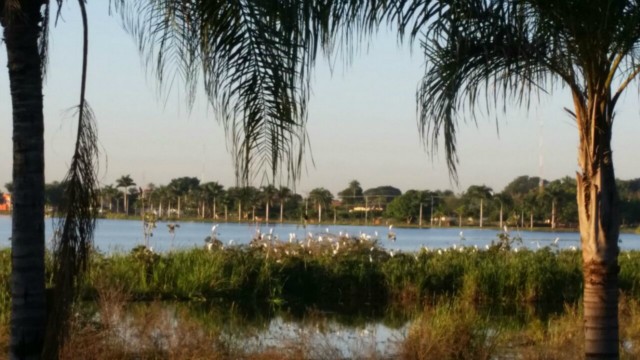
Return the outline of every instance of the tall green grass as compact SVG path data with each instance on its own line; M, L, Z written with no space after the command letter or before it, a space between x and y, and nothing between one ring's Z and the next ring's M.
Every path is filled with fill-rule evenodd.
M84 298L95 298L98 290L111 286L121 287L130 299L195 300L215 300L239 303L257 303L350 312L365 307L384 309L395 304L405 305L436 297L455 297L478 303L518 304L529 303L575 303L582 295L581 257L578 251L553 251L549 249L512 251L478 251L472 248L392 254L374 245L352 241L335 253L331 247L312 246L302 247L297 244L284 244L262 247L237 246L214 250L195 249L159 254L155 254L140 248L132 252L108 255L94 254L83 289ZM624 251L619 256L620 269L619 282L621 291L631 298L640 298L640 251ZM6 324L8 320L10 297L9 290L10 250L1 250L0 255L0 324Z
M550 250L506 252L477 251L473 249L396 254L391 256L381 249L360 246L336 255L320 251L294 252L293 248L281 247L278 252L246 247L231 247L221 250L208 251L197 249L160 255L142 252L95 257L86 292L91 293L97 282L123 284L127 292L138 299L199 299L224 298L238 301L247 300L296 303L341 307L383 304L401 299L420 299L449 295L480 302L549 302L575 302L580 298L582 291L581 265L579 253L570 251L554 252ZM635 295L640 277L640 266L633 264L636 254L629 260L625 252L621 258L621 286L624 291Z

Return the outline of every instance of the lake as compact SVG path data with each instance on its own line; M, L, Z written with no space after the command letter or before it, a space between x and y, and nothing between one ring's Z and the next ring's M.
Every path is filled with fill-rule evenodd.
M397 241L388 240L389 229L385 226L317 225L278 224L260 225L244 223L175 222L181 226L175 230L175 239L169 232L167 222L158 222L149 243L155 251L167 251L171 249L183 249L203 246L205 238L211 234L212 225L217 224L216 232L219 239L228 244L248 244L258 231L266 234L270 233L282 240L288 240L293 233L298 240L311 236L317 237L327 233L337 235L341 233L350 236L368 236L378 238L381 245L385 248L404 251L417 251L423 246L431 248L444 248L458 245L484 247L497 238L499 231L495 229L459 228L394 228L390 231L395 234ZM144 242L142 222L134 220L118 220L100 219L97 223L95 242L98 249L107 253L117 251L125 252ZM523 240L522 246L534 248L550 245L557 239L559 248L579 247L579 234L575 232L555 232L519 230L509 229L510 236L520 236ZM0 216L0 248L10 246L11 220L10 216ZM640 235L624 233L620 235L620 245L622 250L640 249ZM49 244L52 236L53 219L46 219L46 239Z

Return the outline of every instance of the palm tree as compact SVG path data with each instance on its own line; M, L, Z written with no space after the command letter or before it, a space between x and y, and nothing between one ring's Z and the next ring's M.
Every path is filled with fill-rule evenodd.
M54 300L47 326L44 278L44 125L42 94L42 86L48 43L47 38L50 9L49 1L4 0L0 4L0 23L4 29L3 37L7 52L9 76L13 110L13 170L12 193L14 200L12 223L12 267L11 284L12 298L21 300L12 302L11 333L9 358L37 358L42 355L46 357L56 356L59 344L66 338L68 326L66 321L79 279L85 266L95 223L93 210L98 208L97 197L97 185L95 173L96 143L92 114L85 101L87 62L87 20L84 1L78 1L83 21L83 61L80 88L80 101L77 107L78 121L78 133L70 168L64 181L65 191L64 216L58 225L61 233L54 251L53 264ZM58 6L62 6L63 0L56 0Z
M0 21L4 29L4 38L7 51L10 84L12 92L13 118L13 146L14 152L12 193L14 205L12 217L12 274L11 282L12 297L25 300L12 302L11 336L9 354L13 358L20 356L39 356L42 351L46 319L45 306L44 267L44 125L42 106L42 60L37 41L42 37L42 29L39 23L42 19L40 11L42 4L35 2L25 3L22 8L13 10L4 1L0 9Z
M484 206L484 200L492 199L493 190L485 185L471 185L468 189L465 195L468 199L470 201L474 202L480 200L479 215L479 227L482 228L483 224L484 212L483 214Z
M158 203L158 217L162 217L170 214L171 206L171 202L173 193L171 191L168 186L164 185L158 187L154 192L156 195Z
M117 196L119 195L119 191L112 185L107 185L101 189L101 197L103 197L107 202L109 211L112 211L113 199L115 198L117 201Z
M330 191L324 188L315 188L309 193L309 197L318 208L318 223L322 222L322 208L330 206L333 199L333 196Z
M124 208L125 214L129 215L129 208L128 197L127 193L128 193L130 187L135 186L136 184L133 180L129 174L121 176L119 179L116 180L116 187L119 188L123 188L124 200Z
M270 218L269 212L271 204L274 200L275 200L279 190L272 185L266 185L268 186L263 186L261 190L261 194L266 207L265 212L265 221L268 225Z
M208 182L201 185L201 187L206 198L211 203L212 207L212 219L216 220L217 216L217 212L216 205L218 201L220 201L224 193L224 186L216 182Z
M310 68L316 57L318 45L329 45L326 41L332 30L331 14L322 10L331 8L311 1L288 2L272 1L223 1L215 2L190 0L180 1L171 0L143 1L113 0L114 8L123 15L125 26L138 43L149 65L153 66L158 79L162 85L168 73L181 75L187 84L188 100L192 103L197 85L203 83L205 91L228 132L239 185L248 185L250 170L264 171L272 184L277 170L283 170L294 182L299 176L306 144L307 101L309 93Z
M238 222L242 220L242 210L241 187L234 187L236 186L228 188L226 195L227 195L225 200L228 202L228 205L235 205L238 210ZM225 217L227 217L227 206L225 206Z
M537 94L540 89L552 90L556 84L561 84L571 92L572 110L566 109L575 121L579 136L578 160L581 171L577 178L577 198L583 258L585 353L588 359L619 357L618 314L618 270L619 201L615 181L611 142L614 111L621 95L640 73L640 57L637 51L640 40L637 29L640 25L640 3L628 0L459 0L448 1L414 2L413 6L398 6L405 1L392 1L380 11L398 21L400 34L409 33L412 39L419 37L428 65L418 92L419 118L424 138L435 151L442 134L449 167L454 175L457 163L455 134L459 110L465 104L475 104L479 96L486 96L489 104L498 99L513 99L528 106L530 96Z
M284 205L285 202L290 198L292 194L291 190L287 187L285 187L281 186L278 190L276 196L276 197L280 204L280 223L283 223Z
M499 202L499 207L498 218L499 224L499 229L503 229L504 219L504 207L506 206L510 206L513 202L513 201L512 197L508 195L509 194L503 192L503 193L494 194L493 199Z
M123 12L143 51L149 53L161 82L164 77L167 60L178 59L190 94L194 93L198 77L193 73L203 68L204 82L208 95L222 113L232 144L239 177L247 180L253 165L268 167L274 179L279 168L290 170L289 175L295 180L301 167L304 152L305 146L306 99L309 93L307 75L315 54L311 44L326 44L316 28L329 33L329 21L307 21L308 4L294 3L289 7L279 3L232 1L209 7L210 3L168 0L154 2L114 0L115 9ZM47 35L50 2L46 0L0 0L0 23L4 30L4 43L6 47L13 109L13 194L15 202L12 224L12 298L25 300L12 302L10 358L37 358L42 351L45 328L44 263L44 121L42 107L42 80L47 51ZM87 44L87 19L84 0L78 0L83 20L83 60L78 117L78 137L66 183L67 214L60 226L63 230L53 267L65 275L56 276L55 301L55 322L67 316L72 302L67 295L73 293L86 259L93 232L96 188L95 174L96 142L92 115L85 103ZM53 324L50 328L56 343L67 333ZM58 348L53 344L44 356L53 357ZM54 0L60 7L64 0Z

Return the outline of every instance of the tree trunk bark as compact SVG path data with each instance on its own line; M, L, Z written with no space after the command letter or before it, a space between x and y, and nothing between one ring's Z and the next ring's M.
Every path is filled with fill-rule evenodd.
M266 205L266 216L265 223L268 224L269 224L269 212L270 202L268 201Z
M611 147L610 143L613 112L610 96L605 95L600 99L594 95L588 104L577 108L577 117L580 133L580 142L579 161L582 173L577 175L577 194L580 232L583 258L585 355L586 359L619 359L618 299L618 275L619 269L617 257L619 252L618 242L620 222L618 193L616 187Z
M12 217L11 332L9 359L39 359L42 352L46 326L46 309L44 255L45 246L44 223L44 128L41 62L38 47L38 41L41 31L39 24L41 20L40 11L41 1L24 1L18 13L2 15L2 24L4 28L4 39L7 51L8 65L13 112L13 185L12 194L13 210Z

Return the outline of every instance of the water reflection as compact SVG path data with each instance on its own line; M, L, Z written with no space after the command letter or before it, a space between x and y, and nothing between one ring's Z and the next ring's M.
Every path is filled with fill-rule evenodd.
M250 354L271 353L284 359L286 354L304 353L304 358L317 359L392 358L397 354L398 348L406 338L412 324L412 319L418 319L423 312L423 306L397 306L380 312L376 309L363 309L356 313L321 311L310 307L301 312L299 308L281 308L232 303L180 302L122 302L119 309L105 307L105 303L100 304L98 309L90 305L86 305L86 311L93 320L109 330L111 341L122 347L157 353L171 353L184 346L199 347L211 352L224 351L232 358ZM490 321L486 331L498 329L519 329L529 323L536 322L545 323L547 319L563 312L562 307L534 306L506 306L502 303L490 306L474 307L481 317ZM426 305L432 308L438 304Z

